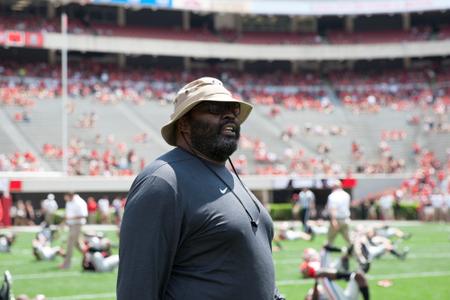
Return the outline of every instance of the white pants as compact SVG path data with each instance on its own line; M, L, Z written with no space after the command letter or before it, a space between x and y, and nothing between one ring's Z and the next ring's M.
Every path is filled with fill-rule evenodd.
M368 260L371 261L376 258L378 258L382 256L385 253L386 249L385 245L381 244L381 245L374 246L368 245L367 249L369 254Z
M381 228L376 230L376 234L383 237L389 238L395 236L396 232L397 231L393 228L390 227L386 228Z
M94 265L96 273L97 272L110 272L112 271L118 266L119 262L119 256L117 255L112 255L108 257L105 258L100 252L95 252L92 256L92 264Z
M40 260L46 261L53 260L57 255L60 249L60 247L41 246L34 248L36 249L36 253Z
M333 281L323 277L322 284L324 288L325 299L336 300L358 300L359 292L359 288L357 283L355 279L356 274L352 273L349 281L344 291L338 284Z

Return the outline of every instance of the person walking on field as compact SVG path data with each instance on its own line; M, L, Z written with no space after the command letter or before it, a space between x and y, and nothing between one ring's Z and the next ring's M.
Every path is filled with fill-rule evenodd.
M350 206L351 196L347 192L342 189L342 185L340 181L336 180L332 185L332 193L328 197L327 204L326 208L330 219L330 224L328 232L327 243L327 247L333 247L336 236L339 234L343 237L346 242L348 246L351 246L351 241L349 236L350 214Z
M63 263L59 268L64 269L70 268L72 255L73 255L73 248L76 246L81 252L80 241L79 241L82 228L82 225L86 224L86 219L88 215L87 206L86 202L77 194L70 192L63 197L66 202L64 223L69 226L69 233L67 242L66 255Z
M299 194L298 200L298 204L300 208L300 220L302 223L304 232L310 233L310 230L307 224L308 220L315 215L315 196L313 192L307 188L302 188L302 189Z

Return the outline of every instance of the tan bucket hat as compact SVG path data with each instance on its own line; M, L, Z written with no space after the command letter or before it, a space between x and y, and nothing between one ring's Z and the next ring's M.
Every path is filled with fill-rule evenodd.
M244 101L233 98L231 93L225 88L220 80L212 77L202 77L187 84L177 92L174 102L174 112L170 117L170 121L161 128L161 133L163 138L169 145L176 146L176 141L175 122L187 113L195 106L201 102L206 101L229 102L235 102L240 103L240 113L237 117L241 124L247 119L253 107L252 105Z

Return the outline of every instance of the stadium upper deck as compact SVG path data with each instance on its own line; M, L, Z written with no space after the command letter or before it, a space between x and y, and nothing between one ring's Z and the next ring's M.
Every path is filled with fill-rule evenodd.
M135 6L80 5L75 2L64 6L55 6L56 2L28 1L28 5L18 7L16 2L4 1L0 6L1 19L0 30L0 44L16 47L42 48L56 51L62 46L60 33L59 16L64 9L69 15L69 50L76 51L116 53L127 55L152 55L251 60L281 60L293 62L308 60L343 60L416 57L448 55L450 50L450 21L449 13L444 10L425 12L420 10L421 5L414 7L421 13L405 13L408 9L399 13L395 9L392 14L362 15L355 14L343 17L342 14L321 16L299 16L294 13L287 15L260 15L229 13L218 13L198 12L204 9L178 10L151 9ZM167 1L173 9L179 2ZM205 1L198 1L199 5L203 5ZM150 0L147 4L158 3ZM380 3L374 0L369 3ZM269 46L261 48L261 44Z

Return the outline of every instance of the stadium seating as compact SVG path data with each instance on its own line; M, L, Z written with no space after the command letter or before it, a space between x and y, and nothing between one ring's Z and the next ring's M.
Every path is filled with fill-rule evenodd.
M345 172L351 165L359 173L395 172L415 168L415 162L411 149L414 141L419 140L423 148L436 149L433 145L445 146L445 142L439 143L434 139L435 129L425 132L417 125L409 125L412 116L420 116L424 108L430 112L431 122L436 123L435 108L431 102L434 91L438 91L442 111L449 103L449 72L444 68L436 68L434 76L430 77L428 68L413 71L395 70L362 74L357 71L331 72L324 76L305 71L297 75L283 72L254 74L230 71L223 73L218 70L197 70L190 73L161 70L119 69L112 65L86 62L71 65L69 76L78 80L69 80L70 111L69 120L69 135L72 143L69 154L74 172L82 174L125 174L139 171L143 164L169 148L159 136L159 128L167 119L172 109L170 100L183 83L203 74L215 74L224 80L236 96L253 102L256 106L252 118L244 125L242 146L235 159L242 162L242 173L308 174ZM13 61L3 64L3 74L0 78L3 108L23 136L31 143L33 150L39 149L41 157L55 170L60 169L61 149L61 91L58 83L59 69L45 64L19 64ZM352 142L357 143L360 151L357 160L352 152ZM402 138L388 138L391 130L401 131ZM449 120L443 120L443 129L439 132L445 132ZM10 149L6 147L0 151L8 154ZM50 146L49 154L44 150Z

